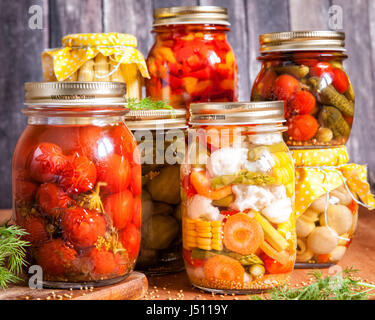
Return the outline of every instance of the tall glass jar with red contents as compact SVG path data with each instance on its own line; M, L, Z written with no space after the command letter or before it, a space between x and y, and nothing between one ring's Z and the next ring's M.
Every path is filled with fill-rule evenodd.
M191 103L202 102L229 102L238 100L238 68L235 54L227 39L226 33L230 30L229 26L227 9L214 6L194 6L192 7L178 7L162 8L154 10L154 19L153 32L156 36L155 43L150 52L147 61L150 77L146 83L147 95L156 100L168 100L174 108L187 108Z
M355 97L353 87L342 63L347 57L345 50L345 36L344 32L328 31L297 31L266 34L260 35L260 50L261 54L258 59L262 62L262 67L252 88L251 101L285 100L285 113L288 129L284 136L286 143L294 148L304 148L308 147L317 148L344 145L349 138L353 121Z
M23 112L28 118L28 124L18 141L14 154L12 167L14 220L29 233L26 239L31 243L28 254L30 264L40 266L43 273L43 287L78 288L82 286L100 286L120 281L133 270L140 246L140 231L142 219L141 202L141 170L137 143L123 121L124 117L128 110L124 106L125 84L120 83L90 82L77 82L63 83L52 82L48 83L29 83L25 85L27 107Z

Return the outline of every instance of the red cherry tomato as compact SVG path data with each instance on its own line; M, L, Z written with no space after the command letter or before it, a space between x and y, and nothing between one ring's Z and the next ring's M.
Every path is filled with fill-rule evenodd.
M75 269L73 266L73 262L77 256L77 252L66 244L64 242L62 239L55 239L47 242L38 250L36 254L36 258L37 264L41 266L44 273L57 276L60 276L68 273Z
M291 75L283 74L285 75L280 75L275 81L273 89L273 93L279 101L280 100L288 100L292 94L298 90L300 86L300 84L298 80L292 76Z
M138 160L139 155L138 154L137 142L129 129L123 125L119 125L112 128L110 135L113 142L114 152L119 155L124 155L131 162ZM139 161L136 163L140 163Z
M287 104L290 111L290 112L299 114L304 115L304 114L308 114L314 110L316 106L316 100L314 96L308 91L304 91L300 90L302 91L295 92L289 99Z
M96 163L97 171L97 182L104 182L108 185L102 187L101 191L102 190L106 193L111 193L109 194L117 193L128 188L130 181L131 176L129 162L126 158L116 154L112 154L100 160Z
M305 115L297 115L290 119L288 127L288 135L294 139L292 140L299 141L306 141L312 139L315 135L319 127L317 120L312 116L307 114Z
M276 72L271 69L268 69L264 71L264 73L260 76L259 81L259 82L256 87L259 93L263 98L267 99L271 98L272 90L275 81L277 77L277 76Z
M102 214L92 211L87 210L80 207L65 209L64 212L65 212L61 223L62 231L64 238L70 242L78 249L83 249L94 245L99 237L103 237L106 232L106 222L104 217Z
M32 245L36 246L40 246L45 242L47 241L48 237L48 235L45 227L45 222L41 218L33 216L29 216L23 221L22 226L28 234L25 236L25 240L30 242Z
M343 93L345 93L347 90L349 86L349 80L346 74L343 70L336 68L334 68L333 71L333 80L332 84L338 92Z
M29 171L30 175L34 180L42 183L51 182L56 182L63 171L69 163L67 157L63 155L62 149L58 146L54 144L48 143L41 143L35 147L34 151L30 154L29 163Z
M112 218L114 227L120 230L126 227L126 226L131 220L133 216L134 210L134 199L132 193L127 190L122 191L122 192L108 196L104 199L103 203L106 213Z
M28 180L31 179L28 174L26 170L20 170L22 171L18 171L15 175L14 188L14 192L16 201L25 201L27 202L33 200L37 190L39 186L32 182Z
M263 253L262 258L267 273L272 274L278 274L289 273L293 271L294 264L294 260L290 260L286 265L283 265L270 257L264 254Z
M89 160L89 158L85 156L81 156L77 153L68 157L70 161L70 168L66 170L61 174L62 176L59 183L68 194L75 193L83 193L93 189L94 188L97 176L97 171L95 166L93 162Z
M95 161L101 157L105 157L109 154L113 152L113 148L111 142L103 138L103 129L99 127L95 126L84 126L79 129L79 146L80 150L75 150L88 157L91 161Z
M183 257L185 261L189 266L194 267L200 267L204 265L205 261L206 260L200 259L193 259L192 256L191 251L186 249L183 249Z
M89 254L88 252L87 257L90 259L93 266L93 273L99 275L109 275L115 272L115 271L117 267L117 263L115 255L111 252L104 249L100 249L94 247L94 248L90 249Z
M327 73L331 75L333 74L333 69L332 65L326 62L318 62L317 64L310 68L310 75L316 77L320 77L324 74Z
M138 198L134 198L134 212L132 220L132 222L137 228L141 228L142 224L142 202L141 198L137 197Z
M137 196L141 194L142 192L142 169L140 165L136 165L131 168L131 173L130 188L134 196Z
M135 259L138 255L140 246L141 236L139 228L137 228L134 224L130 223L128 226L119 233L119 239L122 244L127 251L130 258L131 259Z
M40 207L43 213L52 216L57 216L61 211L60 209L66 208L74 202L68 196L60 187L55 184L51 183L47 183L40 186L37 192L36 197L36 201Z

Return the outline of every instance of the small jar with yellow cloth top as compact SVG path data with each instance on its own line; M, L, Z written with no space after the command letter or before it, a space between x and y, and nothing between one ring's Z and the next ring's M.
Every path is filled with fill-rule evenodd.
M367 173L366 166L348 163L349 157L344 146L327 149L294 150L292 153L296 168L296 214L298 218L296 222L297 240L297 249L296 268L327 267L336 263L344 256L351 242L357 226L359 205L363 205L372 210L375 206L375 202L367 182Z
M129 34L113 33L99 33L97 34L73 34L65 36L62 40L62 48L51 49L45 50L42 54L42 63L44 78L45 81L95 81L118 82L125 82L127 86L127 95L129 98L140 99L142 95L142 90L143 78L149 78L149 76L145 60L141 52L137 50L137 38Z

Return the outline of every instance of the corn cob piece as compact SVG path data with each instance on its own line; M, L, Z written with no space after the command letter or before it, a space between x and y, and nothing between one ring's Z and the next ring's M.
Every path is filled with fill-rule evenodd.
M140 99L142 95L142 83L143 79L138 70L138 68L136 64L125 64L121 65L121 71L125 82L127 87L127 92L126 96L129 98L133 98L139 100L141 100Z
M96 81L100 81L102 82L106 81L110 81L110 79L109 77L103 78L99 78L95 76L97 76L102 77L109 74L110 68L108 60L104 55L100 54L98 54L95 58L94 62L95 80Z
M197 248L208 251L213 250L223 250L222 234L223 230L221 221L213 221L193 220L184 218L183 221L183 240L184 248L188 249Z
M282 167L275 167L274 166L273 171L276 181L276 183L282 185L289 185L293 180L294 182L294 172L293 168L291 164L286 165L288 166Z
M95 79L94 65L94 61L91 59L90 59L79 69L78 76L78 81L94 81Z

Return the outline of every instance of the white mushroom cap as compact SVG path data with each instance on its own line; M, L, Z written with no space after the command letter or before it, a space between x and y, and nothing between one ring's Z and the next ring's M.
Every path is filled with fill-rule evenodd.
M310 250L316 254L329 254L337 246L338 242L337 234L332 230L332 231L327 227L321 226L314 229L311 233L307 239L307 245Z

